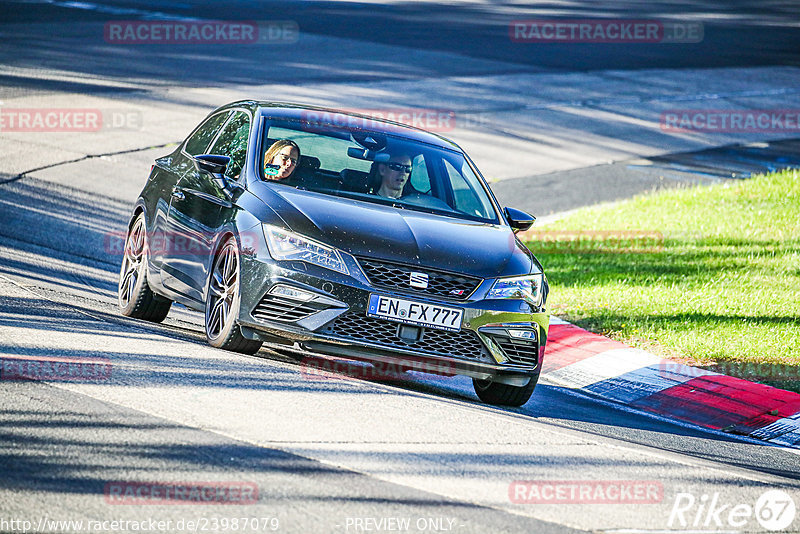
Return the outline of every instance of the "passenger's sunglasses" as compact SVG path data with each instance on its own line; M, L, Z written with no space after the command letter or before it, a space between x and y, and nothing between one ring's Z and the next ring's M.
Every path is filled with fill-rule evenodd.
M389 162L384 165L395 171L399 171L403 172L407 174L411 172L413 166L394 162Z

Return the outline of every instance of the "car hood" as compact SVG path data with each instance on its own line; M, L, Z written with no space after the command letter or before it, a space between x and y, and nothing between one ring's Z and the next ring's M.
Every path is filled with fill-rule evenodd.
M517 240L510 227L470 221L306 191L276 186L265 186L259 195L291 230L334 246L355 255L448 270L487 278L528 274L536 264L531 252Z

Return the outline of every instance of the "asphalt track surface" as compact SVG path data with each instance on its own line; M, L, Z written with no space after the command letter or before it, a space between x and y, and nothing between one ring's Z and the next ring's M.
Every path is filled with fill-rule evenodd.
M295 1L165 2L144 0L127 1L85 2L86 9L76 14L75 3L6 2L5 21L12 23L59 23L78 20L118 20L128 15L155 13L178 17L226 20L296 20L301 31L317 35L358 40L365 43L357 59L369 58L369 43L404 46L427 51L455 51L464 56L514 64L519 69L575 70L721 67L799 64L800 35L797 25L798 8L795 2L775 0L759 2L737 1L666 1L642 2L633 0L604 3L585 1L533 4L526 2L385 2ZM579 44L518 44L509 39L508 26L512 20L596 18L670 21L677 22L698 21L704 26L702 42L665 46L654 42L635 48L620 43L602 47ZM157 70L156 78L186 80L184 71ZM220 82L235 81L234 74L223 70L213 76ZM380 76L392 75L391 65L387 65ZM197 70L195 76L205 76L204 72ZM93 4L107 9L91 9ZM448 71L459 67L448 64Z
M2 381L0 390L0 531L22 531L4 521L98 520L173 521L167 531L179 531L178 522L234 518L279 518L280 532L359 532L389 530L388 518L410 519L410 532L731 531L767 531L753 516L740 525L720 524L693 508L685 525L669 518L680 493L688 493L705 502L753 505L766 490L783 489L800 504L800 470L797 453L636 413L544 383L523 409L499 409L479 404L467 380L416 376L389 382L310 376L300 363L266 350L251 358L206 347L198 315L177 307L162 326L119 317L114 304L119 257L110 242L123 227L151 160L163 154L224 94L258 79L297 86L298 99L322 82L346 88L360 82L431 81L440 76L496 77L530 73L577 73L601 70L797 67L800 47L796 5L791 2L681 2L617 3L611 7L579 2L530 6L512 3L237 2L233 3L81 2L2 2L0 91L5 105L53 106L101 101L122 107L131 102L163 118L148 130L115 132L109 136L9 135L3 138L10 159L0 170L0 346L5 356L108 358L113 365L111 379L58 382ZM104 21L149 16L296 20L305 37L293 51L160 47L114 48L96 36ZM505 31L510 20L547 16L645 18L703 21L706 39L697 46L512 46ZM515 480L643 481L660 483L664 494L658 502L617 504L517 504L508 495ZM106 497L109 482L247 483L258 488L258 501L241 506L145 504L116 505ZM559 211L594 202L579 186L559 193ZM74 524L47 526L48 533L88 531ZM799 519L782 531L798 531Z

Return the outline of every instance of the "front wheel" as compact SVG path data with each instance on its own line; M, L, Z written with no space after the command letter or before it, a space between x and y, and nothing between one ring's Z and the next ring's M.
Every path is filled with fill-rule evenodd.
M235 238L231 236L227 240L217 254L213 264L208 285L208 294L205 305L205 328L207 340L212 346L223 349L248 354L254 354L261 348L262 342L245 338L237 321L240 303L240 283L241 265L238 246Z
M473 383L475 391L479 398L485 403L494 405L519 407L525 404L530 398L538 382L539 376L539 372L531 377L527 385L523 386L514 386L497 382L491 380L483 380L473 379Z
M144 215L140 213L135 219L128 232L126 239L118 286L118 302L122 315L158 323L165 319L172 305L172 301L154 293L147 282L147 233Z

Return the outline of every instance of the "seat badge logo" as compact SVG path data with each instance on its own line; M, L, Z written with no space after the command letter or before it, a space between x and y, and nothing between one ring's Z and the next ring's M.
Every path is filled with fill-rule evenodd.
M426 273L412 272L410 274L410 286L416 288L420 289L424 289L428 288L428 276Z

